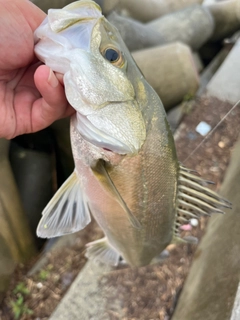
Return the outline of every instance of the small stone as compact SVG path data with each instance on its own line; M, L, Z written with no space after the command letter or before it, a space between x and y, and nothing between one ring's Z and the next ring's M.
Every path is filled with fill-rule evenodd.
M189 220L191 221L190 222L191 226L196 227L198 226L199 222L197 219L193 218Z
M201 121L197 126L195 130L197 131L195 132L197 132L203 136L207 135L211 129L211 126L205 122L203 121Z
M192 230L192 225L190 224L185 224L181 226L180 229L185 231L189 231Z
M190 132L187 133L187 136L189 140L196 140L197 136L195 133L190 131Z
M62 287L65 288L70 287L68 286L72 283L73 279L73 274L70 272L66 272L62 277Z
M220 148L224 148L225 147L225 143L223 141L219 141L218 145Z
M38 285L36 285L38 289L40 289L44 286L43 285L40 281L39 283L36 284Z
M212 172L218 172L219 170L220 169L216 166L212 166L212 168L211 166L209 170Z

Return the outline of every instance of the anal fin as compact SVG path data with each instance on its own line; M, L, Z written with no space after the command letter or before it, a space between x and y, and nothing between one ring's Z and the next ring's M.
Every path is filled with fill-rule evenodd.
M109 243L106 237L102 238L102 239L91 242L86 245L87 246L87 250L85 254L85 255L88 259L98 261L108 265L115 266L117 266L119 262L120 256L120 255Z
M90 213L87 202L85 201L84 196L75 170L70 177L63 184L50 201L42 213L43 215L39 223L37 230L37 236L44 238L48 238L55 237L67 234L76 232L84 228L88 224L90 223L91 219Z

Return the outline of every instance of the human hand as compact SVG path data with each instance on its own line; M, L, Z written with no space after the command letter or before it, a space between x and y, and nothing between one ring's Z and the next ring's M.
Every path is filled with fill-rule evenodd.
M45 128L58 119L71 115L75 112L68 103L65 96L61 75L56 75L46 66L39 63L34 54L34 44L33 33L45 17L45 13L28 0L14 0L8 1L4 0L0 0L0 61L0 136L9 139L21 134L35 132Z

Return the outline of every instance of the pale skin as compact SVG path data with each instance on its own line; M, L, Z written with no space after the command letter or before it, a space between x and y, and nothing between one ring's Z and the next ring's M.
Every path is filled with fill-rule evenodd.
M0 138L5 138L10 139L22 134L35 132L44 129L56 120L70 115L75 112L68 103L66 99L62 82L62 76L58 74L54 74L47 66L41 65L34 55L34 44L33 33L45 17L46 14L28 0L0 0L0 18L1 22L0 31Z

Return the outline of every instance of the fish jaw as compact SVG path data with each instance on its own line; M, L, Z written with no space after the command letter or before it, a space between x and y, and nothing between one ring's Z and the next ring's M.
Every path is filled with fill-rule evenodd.
M35 32L34 37L35 44L40 41L44 41L48 39L51 39L53 43L58 44L69 49L76 47L76 46L83 49L89 49L90 45L90 37L92 30L95 25L97 21L103 17L100 7L93 1L87 0L89 1L77 1L68 5L61 9L48 9L48 15L37 29ZM45 52L44 57L45 59L47 51ZM78 32L75 31L77 27Z

